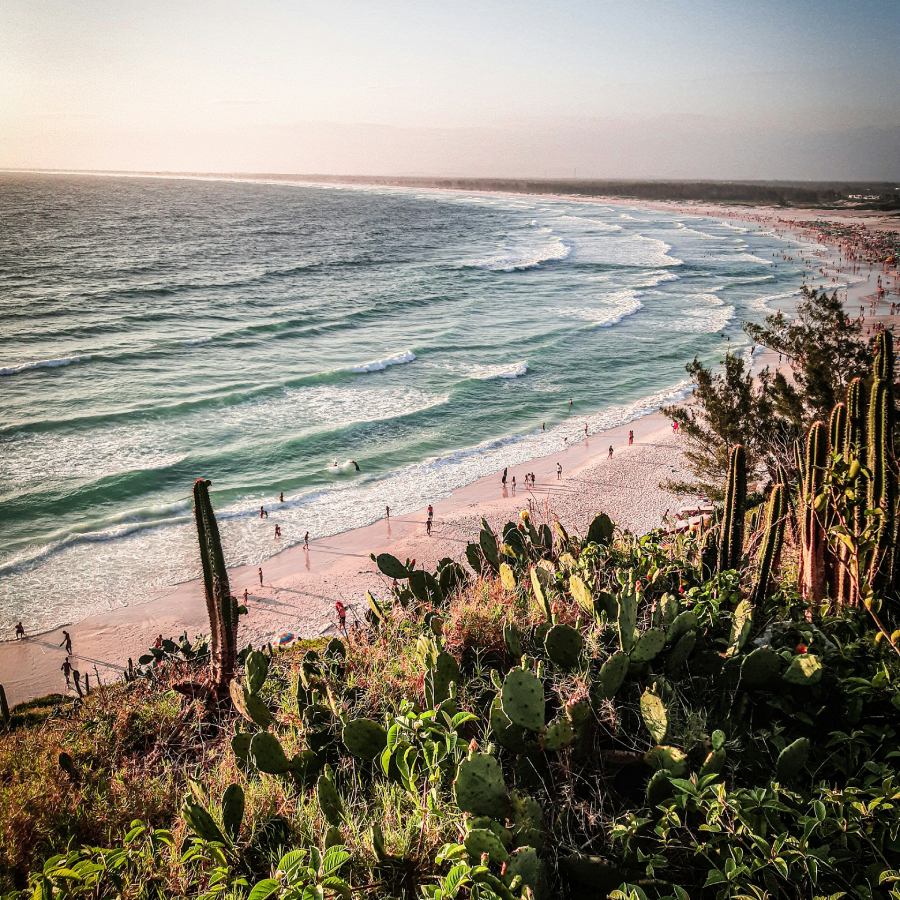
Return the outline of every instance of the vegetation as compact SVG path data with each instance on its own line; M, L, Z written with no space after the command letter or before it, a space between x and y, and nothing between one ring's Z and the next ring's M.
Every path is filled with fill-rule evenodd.
M468 566L446 558L430 573L384 553L374 559L386 582L381 597L368 594L367 624L338 637L284 650L248 647L235 653L227 703L184 687L223 669L211 640L169 640L143 657L122 684L99 687L75 701L13 709L0 744L0 888L11 898L397 898L499 900L578 898L900 898L898 735L900 723L900 601L897 590L897 464L894 445L893 345L882 333L870 364L867 417L861 417L862 380L853 380L829 419L809 422L795 458L796 479L782 465L762 507L748 509L747 480L752 458L740 442L729 446L723 508L710 522L688 533L629 534L600 513L582 538L554 521L536 523L527 512L495 531L486 520L464 554ZM202 548L214 522L211 509L196 513ZM234 609L220 580L217 606Z

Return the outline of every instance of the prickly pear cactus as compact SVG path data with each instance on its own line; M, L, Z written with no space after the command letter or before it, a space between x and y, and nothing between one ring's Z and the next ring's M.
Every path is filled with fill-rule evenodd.
M509 655L515 659L521 658L522 654L521 636L518 629L515 624L511 622L507 622L504 626L503 631L504 644Z
M232 739L231 746L238 764L242 769L246 769L249 762L250 744L251 746L252 736L246 733L236 733Z
M238 838L245 809L245 794L240 785L233 783L226 788L222 798L222 819L225 830L229 838L234 842Z
M543 864L534 848L526 845L515 851L509 858L504 870L503 880L507 886L512 885L513 879L520 878L523 886L529 888L535 900L543 900L545 876Z
M630 651L635 641L635 627L637 619L638 605L637 595L630 587L623 590L618 600L618 625L620 645L621 649L626 652Z
M479 753L463 760L460 764L454 784L457 803L462 810L476 816L489 816L496 819L505 819L509 804L506 787L500 765L494 756L484 753Z
M794 779L800 772L806 763L810 747L809 738L801 737L783 749L778 757L776 765L776 777L779 782L788 782Z
M324 815L330 825L337 828L341 826L344 816L344 806L341 798L325 767L327 772L320 776L317 783L317 799Z
M667 671L672 672L676 671L684 665L692 652L696 644L698 636L697 631L690 631L683 634L675 645L669 652L667 657L666 664Z
M243 685L236 680L232 680L229 686L230 695L236 709L243 717L257 725L261 728L266 729L271 725L272 719L271 713L265 704L256 694L252 693Z
M409 577L409 569L389 553L383 553L373 558L379 570L386 576L392 579L403 580Z
M545 837L545 831L543 810L540 804L532 797L522 795L515 791L510 794L511 819L513 826L513 841L517 847L529 846L541 850Z
M733 614L730 646L728 651L729 655L734 655L744 647L750 635L752 627L752 607L749 601L745 599L740 601L736 607Z
M467 851L474 860L480 860L482 855L487 853L490 861L496 863L505 863L509 857L508 852L501 841L494 832L488 829L473 829L467 835L464 842Z
M577 667L583 646L583 639L581 634L577 629L565 624L558 624L549 630L544 641L545 650L553 663L561 669L570 670Z
M668 800L674 794L674 789L671 783L671 775L666 769L660 769L653 774L648 783L646 794L648 806L654 807Z
M779 683L782 664L781 656L773 649L766 647L759 647L744 657L741 666L741 687L752 689L776 689Z
M571 575L569 579L569 590L572 597L581 609L589 615L593 617L595 614L594 602L590 590L581 577L577 575Z
M651 628L642 634L629 654L632 661L639 664L650 661L655 658L665 645L666 637L661 628Z
M604 513L600 513L591 521L586 538L586 543L592 542L603 545L607 545L612 539L614 533L615 527L611 519Z
M661 744L665 738L668 728L668 715L664 704L660 697L646 689L640 700L641 714L648 730L656 743Z
M529 671L522 669L514 669L506 676L501 693L502 710L512 722L532 731L541 731L545 723L545 705L543 685L539 679Z
M623 683L629 669L629 658L626 653L619 651L606 660L591 686L591 699L596 707L603 701L612 699Z
M486 561L495 572L499 571L500 560L499 559L499 550L496 537L491 529L485 519L482 519L482 527L479 537L479 545Z
M246 659L245 665L247 673L247 680L246 685L251 694L258 694L265 682L268 673L269 665L269 658L264 654L255 650L251 650Z
M531 569L530 576L535 597L543 611L547 622L552 622L552 611L548 596L549 581L548 574L545 569L536 566Z
M822 679L823 668L817 656L810 654L796 656L782 677L784 682L798 686L811 686L816 684Z
M342 741L349 752L360 759L371 760L377 757L384 749L387 743L387 733L380 723L363 718L350 721L344 727L342 733Z
M517 754L525 751L529 732L521 726L512 723L503 711L500 698L496 697L492 703L490 715L490 722L493 738L501 746Z
M670 645L675 644L685 634L693 630L697 630L699 626L699 620L696 613L692 610L686 610L677 614L669 627L666 634L666 642Z
M542 733L540 740L541 745L545 750L552 751L557 751L571 744L574 739L574 734L572 723L566 718L556 720L547 727L546 731Z
M500 566L500 576L502 587L509 592L515 592L517 585L515 575L510 565L504 562Z
M277 737L269 732L262 732L257 734L252 738L249 750L250 756L254 766L261 772L273 775L286 775L291 769L291 765Z
M681 750L668 746L656 746L644 755L644 761L654 770L664 769L673 777L684 777L688 772L688 762L686 756Z
M711 751L702 765L699 772L700 777L705 777L711 775L720 775L726 763L726 754L724 749L720 748Z
M191 795L187 795L182 806L182 816L190 829L200 838L205 841L227 844L228 842L207 810L193 799Z

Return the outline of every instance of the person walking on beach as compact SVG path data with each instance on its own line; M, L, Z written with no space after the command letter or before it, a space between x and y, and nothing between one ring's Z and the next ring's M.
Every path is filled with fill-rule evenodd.
M276 523L275 528L274 537L277 539L281 537L281 531L280 526Z
M263 572L261 568L259 566L258 570L259 583L261 587L263 584Z
M388 506L386 506L386 519L389 520L390 518L390 507Z
M557 480L561 480L562 470L562 465L559 463L557 463Z
M306 531L304 537L304 549L308 550L309 548L309 533L310 532Z
M613 456L613 446L611 445L609 446L608 455L608 459L611 459Z
M634 439L634 434L633 430L629 430L629 439L628 441L629 445L633 445Z
M158 636L154 644L154 649L161 650L163 641L162 634L158 634Z
M15 627L15 640L25 639L25 631L23 625L20 620Z
M259 514L260 519L264 518L268 518L268 514L264 507L262 505L260 508L260 516Z
M507 468L504 468L501 479L501 483L505 488L507 481Z
M61 671L63 672L65 679L67 688L71 687L71 683L70 676L72 671L72 667L68 657L64 661L61 667Z
M432 518L429 516L426 521L426 533L429 537L432 532Z
M335 608L339 622L339 628L346 633L346 609L343 603L339 600L335 602Z
M512 483L511 481L512 492L513 496L515 496L516 490L516 480L515 476L512 476Z
M584 430L585 437L589 436L588 435L588 425L589 424L585 423Z
M246 605L248 601L249 592L246 586L243 592L243 599L244 605Z
M65 651L67 656L72 654L72 643L71 638L68 632L64 630L62 633L64 638L60 645L61 647L65 645Z

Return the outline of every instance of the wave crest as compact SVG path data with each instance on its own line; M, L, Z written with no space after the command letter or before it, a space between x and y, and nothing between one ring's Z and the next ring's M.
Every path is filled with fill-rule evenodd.
M57 359L36 361L0 368L0 376L9 376L43 368L53 368L70 365L70 364L85 361L92 358L89 354Z
M358 374L380 371L385 369L389 366L405 364L413 361L417 358L411 350L407 350L388 357L357 365L350 368L350 372Z

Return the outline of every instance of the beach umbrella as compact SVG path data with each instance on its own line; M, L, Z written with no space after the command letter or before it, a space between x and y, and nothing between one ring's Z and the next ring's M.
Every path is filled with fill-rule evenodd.
M292 633L286 632L278 636L277 641L278 646L285 646L295 641L295 637Z

